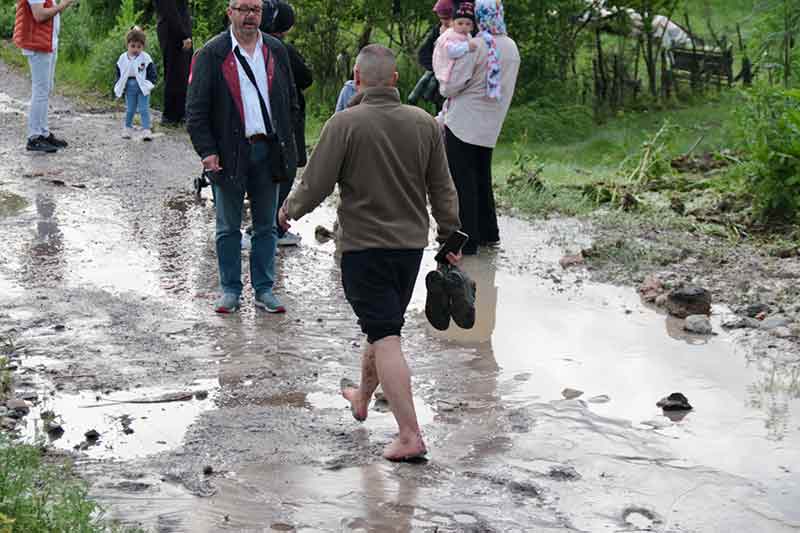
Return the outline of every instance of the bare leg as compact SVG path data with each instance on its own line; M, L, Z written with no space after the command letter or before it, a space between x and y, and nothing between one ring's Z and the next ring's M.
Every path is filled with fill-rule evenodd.
M361 376L360 386L356 387L351 384L347 383L343 380L341 388L341 393L351 404L351 410L355 419L359 421L365 421L368 415L368 408L374 392L379 384L375 358L375 348L373 344L367 343L362 355Z
M380 340L374 344L377 375L390 406L399 428L399 433L395 440L384 449L383 457L390 460L405 460L419 458L427 453L420 431L412 398L410 372L401 350L400 336L391 336Z

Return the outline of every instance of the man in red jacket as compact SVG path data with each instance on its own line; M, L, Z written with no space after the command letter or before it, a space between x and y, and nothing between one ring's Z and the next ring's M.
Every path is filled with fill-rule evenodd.
M32 94L28 122L28 137L26 149L30 151L52 153L67 146L66 142L54 136L48 126L48 116L49 96L53 88L60 24L60 13L69 7L73 0L62 0L57 4L52 0L18 0L17 5L13 36L14 43L28 59L31 75Z

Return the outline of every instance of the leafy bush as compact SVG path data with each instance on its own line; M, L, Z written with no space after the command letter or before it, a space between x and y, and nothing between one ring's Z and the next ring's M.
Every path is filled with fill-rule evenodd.
M800 219L800 90L784 90L771 88L758 88L747 96L747 103L739 111L739 136L748 159L747 168L747 186L753 195L757 212L766 220L793 222Z
M85 484L73 478L66 467L51 466L44 463L39 450L32 446L12 444L0 434L0 532L7 531L33 533L73 532L96 533L113 530L98 519L100 512L98 505L89 499Z
M3 2L0 6L0 39L9 39L12 37L16 10L16 4L11 2Z

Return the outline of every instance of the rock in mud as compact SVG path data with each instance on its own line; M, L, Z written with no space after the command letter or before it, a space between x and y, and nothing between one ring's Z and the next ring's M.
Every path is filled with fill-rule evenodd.
M781 315L777 315L772 317L766 318L760 323L760 328L769 331L778 328L784 327L788 327L791 323L791 319Z
M675 392L664 398L658 401L656 405L666 411L686 411L694 409L690 404L686 396L679 392Z
M575 389L570 388L566 388L562 390L562 395L564 398L569 400L577 398L583 395L585 392Z
M84 435L88 442L89 441L95 441L99 439L100 437L100 433L94 429L87 431Z
M203 468L203 473L205 476L209 476L213 474L214 472L213 466L207 465Z
M794 336L791 330L787 327L777 327L770 331L771 335L777 338L785 338L783 339L791 338Z
M676 289L669 293L667 300L667 309L670 314L679 318L685 318L692 315L710 315L711 311L711 293L705 289L698 287L685 287L687 288Z
M8 408L4 406L0 406L0 418L6 417L9 413L9 409Z
M767 313L770 311L770 307L766 304L760 303L754 303L747 306L740 310L740 314L742 314L747 317L755 318L762 313Z
M315 237L318 242L323 243L333 239L335 239L335 233L321 225L317 225L315 229Z
M705 315L689 315L686 319L683 327L685 331L692 333L703 335L709 335L713 333L713 330L709 318Z
M31 392L26 392L18 394L18 399L34 403L38 401L39 397L39 395L35 392L29 391Z
M757 329L762 325L759 321L754 318L748 317L739 317L725 322L721 325L725 329Z
M643 301L647 303L655 303L658 297L665 293L665 288L662 282L654 274L646 277L638 289L638 291L641 296Z
M585 262L583 254L579 252L578 254L570 255L566 255L562 257L559 261L560 266L564 269L567 269L572 267L581 265Z
M19 399L13 399L7 401L5 405L9 412L9 415L13 418L21 418L25 416L30 412L30 408L27 402L23 400Z
M575 481L580 480L582 476L571 466L555 466L551 467L548 473L548 477L555 480L560 481Z
M0 430L11 431L15 429L17 424L17 420L9 417L0 418Z

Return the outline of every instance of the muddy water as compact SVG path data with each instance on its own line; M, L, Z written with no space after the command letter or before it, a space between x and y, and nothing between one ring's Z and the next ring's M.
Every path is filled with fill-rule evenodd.
M340 288L333 242L315 243L314 226L331 225L334 215L329 205L296 224L304 246L279 251L277 289L290 311L279 318L256 312L246 291L240 315L219 318L209 311L216 289L212 207L208 198L196 203L188 190L198 165L183 135L171 134L149 145L118 139L121 116L83 114L57 99L56 131L71 140L71 146L54 157L30 156L21 149L26 83L0 67L10 85L0 93L0 113L12 134L0 141L9 163L0 170L0 187L18 206L0 218L0 290L8 303L0 313L0 332L14 335L21 368L17 376L18 391L36 392L40 399L24 429L26 439L44 438L40 413L53 410L66 432L49 445L76 454L78 469L113 518L163 532L260 531L792 531L800 529L800 473L799 356L768 349L756 358L749 347L765 338L729 336L718 326L728 310L715 307L713 337L686 336L677 322L641 304L633 289L593 284L585 270L562 272L557 262L564 252L588 246L591 228L570 219L533 223L502 218L503 247L463 262L478 285L478 318L475 329L438 332L425 325L423 284L419 284L408 313L404 342L414 373L415 402L431 454L427 465L391 465L380 459L380 448L391 439L395 424L385 405L375 404L365 425L355 423L337 391L340 377L357 378L362 338ZM674 390L686 394L696 409L682 418L667 419L654 403ZM159 403L130 403L200 389L209 395ZM77 451L90 428L101 433L98 443ZM433 249L427 251L420 279L432 265Z

